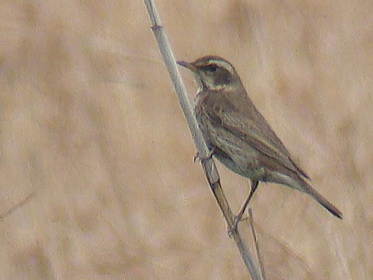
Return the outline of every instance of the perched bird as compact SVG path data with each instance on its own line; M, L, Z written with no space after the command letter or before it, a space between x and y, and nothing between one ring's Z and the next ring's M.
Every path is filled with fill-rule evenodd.
M293 160L284 145L249 98L235 69L229 61L217 56L205 56L191 63L178 60L178 64L187 68L193 72L199 85L199 90L196 96L194 110L196 118L205 140L213 155L227 167L233 171L251 180L251 191L237 217L237 223L240 220L252 196L257 188L259 182L271 182L285 185L310 195L336 217L342 218L342 213L307 182L310 178Z

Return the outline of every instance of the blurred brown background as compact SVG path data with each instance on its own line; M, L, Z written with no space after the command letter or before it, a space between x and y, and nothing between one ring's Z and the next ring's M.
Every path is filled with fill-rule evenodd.
M195 148L152 33L148 16L142 1L123 0L4 1L0 5L0 192L0 279L249 279L234 243L227 236L227 228L199 165L193 163ZM308 196L281 186L262 183L252 202L257 229L268 279L372 279L373 271L373 128L372 107L373 65L373 1L323 1L253 0L241 1L157 0L158 8L177 59L193 60L208 53L223 56L236 66L252 99L298 162L312 177L314 186L343 211L344 221L334 218ZM247 181L219 165L222 183L233 208L237 212L249 189ZM193 75L181 70L192 99L196 90Z

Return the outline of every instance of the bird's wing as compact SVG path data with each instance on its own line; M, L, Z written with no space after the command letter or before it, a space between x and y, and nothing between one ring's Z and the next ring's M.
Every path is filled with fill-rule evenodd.
M212 93L204 100L201 113L205 115L214 127L220 127L213 132L218 134L224 131L231 134L228 138L227 135L219 135L232 142L236 137L247 143L252 148L258 151L261 155L266 156L267 160L270 160L294 172L299 175L309 179L308 175L297 166L291 158L289 153L264 118L248 98L243 99L237 98L237 100L246 102L238 106L234 103L234 99L223 94ZM224 148L220 147L219 148L224 151Z

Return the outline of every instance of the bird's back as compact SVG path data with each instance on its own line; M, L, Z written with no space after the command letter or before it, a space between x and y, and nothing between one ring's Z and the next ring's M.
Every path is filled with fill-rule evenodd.
M281 141L255 106L247 95L243 88L239 91L215 91L205 92L197 97L195 108L197 119L200 119L200 125L213 127L220 126L237 137L241 140L247 143L261 154L267 162L274 163L274 166L281 166L285 168L299 176L309 178L306 173L297 166L291 158L289 153ZM211 138L212 129L207 129L205 133L207 139ZM215 135L212 137L226 137L223 135ZM212 133L216 134L216 130Z

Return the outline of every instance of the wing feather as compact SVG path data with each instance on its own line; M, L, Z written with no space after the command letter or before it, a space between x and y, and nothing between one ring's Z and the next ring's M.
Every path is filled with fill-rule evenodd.
M280 165L299 175L309 179L308 175L295 164L286 148L247 96L245 96L246 104L235 104L234 101L239 99L242 103L242 98L227 98L228 94L232 95L232 92L226 92L222 93L215 92L208 94L200 101L202 106L199 113L205 115L204 119L210 121L212 124L203 124L207 129L207 134L216 133L215 137L208 137L212 142L214 138L224 137L230 141L240 140L245 142L252 148L256 150L268 160ZM222 131L229 132L231 136L222 135ZM219 126L222 129L216 129L212 132L210 128ZM218 147L229 155L230 150L224 151L224 147ZM236 143L230 143L233 145Z

